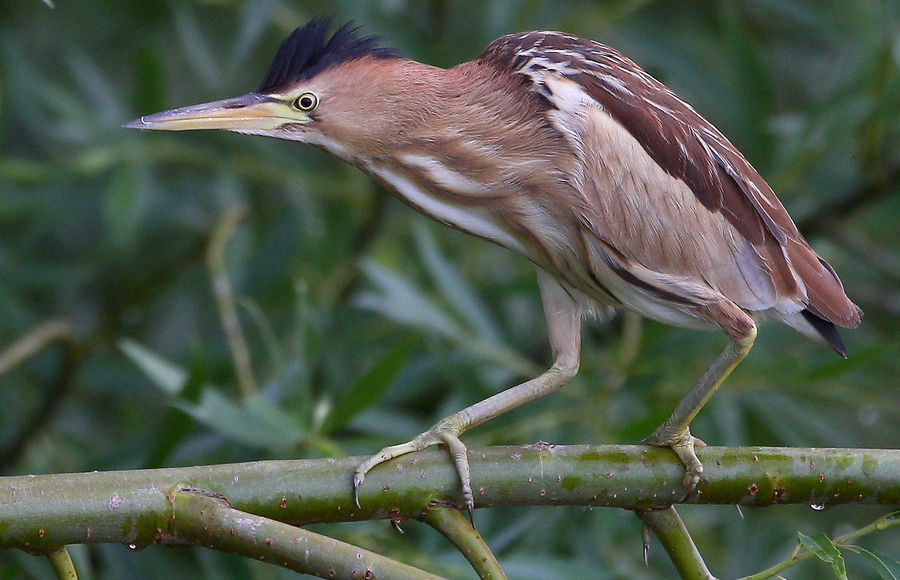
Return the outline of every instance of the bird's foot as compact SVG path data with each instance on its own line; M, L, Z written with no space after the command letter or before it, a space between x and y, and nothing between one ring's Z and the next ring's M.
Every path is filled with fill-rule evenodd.
M467 448L458 436L465 430L465 419L458 413L441 420L430 429L422 433L406 443L386 447L363 462L356 468L353 478L353 496L357 507L361 507L359 501L359 490L368 472L378 465L397 457L422 450L432 445L439 444L446 445L451 455L461 483L463 498L470 520L474 522L474 498L470 481L470 470L467 454Z
M663 425L641 442L645 444L671 448L685 467L686 471L683 481L686 493L680 500L685 501L693 493L701 478L703 471L703 467L693 448L707 445L703 441L692 436L687 426L681 433L672 433Z

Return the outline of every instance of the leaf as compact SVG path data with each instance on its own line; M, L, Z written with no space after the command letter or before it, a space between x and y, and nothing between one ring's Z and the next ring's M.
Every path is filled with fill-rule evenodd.
M869 565L877 571L883 580L897 580L897 578L884 561L885 557L867 549L854 545L844 545L845 548L863 557Z
M355 416L379 400L402 369L409 356L413 343L412 338L402 342L387 353L379 360L344 393L325 422L326 430L333 430L344 426Z
M183 48L183 53L191 66L192 75L204 86L221 89L225 76L222 72L219 60L216 56L216 51L203 35L194 12L185 5L179 3L172 5L175 13L174 24Z
M109 235L117 250L128 249L134 246L141 233L143 217L147 210L150 193L147 187L148 180L141 174L141 170L127 166L114 172L104 196L104 215Z
M256 45L259 39L273 19L273 14L278 5L272 0L260 0L256 2L243 4L239 9L239 30L235 38L231 40L230 52L228 60L227 69L232 71L247 59L251 52L252 47Z
M483 339L465 330L417 288L399 275L371 261L364 261L361 267L379 291L363 293L356 300L357 305L377 311L398 322L439 334L479 357L504 366L524 376L533 376L543 370L498 342Z
M181 401L176 401L175 406L191 416L200 423L228 438L246 445L268 449L282 449L296 445L305 439L306 431L300 427L298 419L286 413L263 397L249 397L238 403L225 396L212 386L207 386L203 391L200 401L196 405Z
M282 368L286 363L286 357L278 341L271 323L259 303L248 297L240 297L238 302L254 324L256 330L261 338L272 367L278 369Z
M487 307L460 276L456 268L446 260L440 251L432 233L423 220L417 220L414 224L414 233L421 256L430 274L434 278L436 285L457 311L474 330L487 341L497 344L501 343L500 333L491 317Z
M161 389L171 395L178 395L187 384L188 374L184 369L166 360L157 354L129 338L123 338L117 344L118 348L139 367Z
M814 553L820 560L830 563L835 574L839 580L847 580L847 574L844 560L838 549L830 539L823 533L817 534L814 539L800 532L798 532L798 537L801 544L806 548Z
M464 335L458 325L417 288L399 275L370 260L364 260L361 267L378 292L363 293L356 301L362 307L378 311L399 322L424 330L434 332L448 338L457 338Z

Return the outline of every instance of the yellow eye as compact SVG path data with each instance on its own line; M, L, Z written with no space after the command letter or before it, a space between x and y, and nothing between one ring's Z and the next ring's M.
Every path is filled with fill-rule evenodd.
M295 99L292 106L301 111L308 112L313 110L317 107L319 100L317 95L311 92L304 92Z

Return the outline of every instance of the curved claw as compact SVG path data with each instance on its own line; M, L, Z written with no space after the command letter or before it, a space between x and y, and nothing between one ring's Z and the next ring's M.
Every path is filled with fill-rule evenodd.
M360 487L364 481L368 472L375 467L394 458L411 453L422 450L431 445L442 442L432 432L434 429L423 433L408 442L386 447L381 450L364 461L358 466L354 472L353 481L353 490L354 500L358 508L362 508L359 501L359 491Z
M355 471L353 478L353 499L355 504L358 509L362 509L359 500L359 489L364 479L365 475L363 473L360 477Z
M649 556L651 537L651 530L649 525L644 521L641 528L642 546L642 550L643 562L645 566L649 567Z
M702 473L702 464L698 471L692 471L689 467L685 475L682 482L686 492L680 498L679 503L684 502L689 499L696 489L696 488L700 481Z

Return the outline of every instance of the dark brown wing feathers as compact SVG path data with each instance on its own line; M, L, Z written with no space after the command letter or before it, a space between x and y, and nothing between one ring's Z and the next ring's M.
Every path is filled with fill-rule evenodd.
M846 327L856 327L862 311L846 297L835 271L811 249L768 184L735 147L712 125L666 87L618 52L599 43L557 33L532 32L502 39L491 45L481 57L506 64L515 70L523 66L522 53L538 49L542 59L559 65L568 79L575 81L634 137L653 160L670 175L685 182L707 210L721 213L736 230L753 245L770 270L778 295L799 295L795 276L804 282L808 303L804 316L821 335L840 353L845 351L831 323Z

